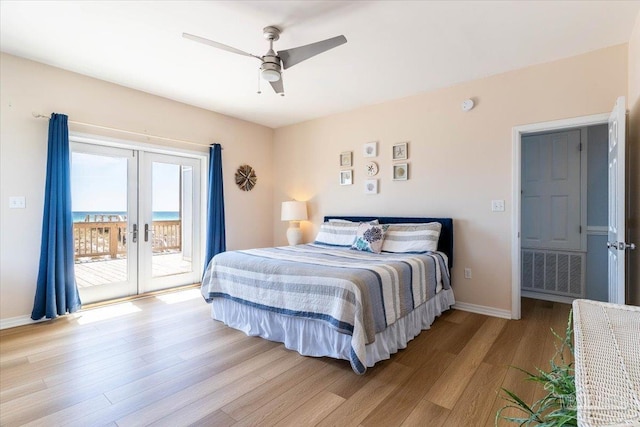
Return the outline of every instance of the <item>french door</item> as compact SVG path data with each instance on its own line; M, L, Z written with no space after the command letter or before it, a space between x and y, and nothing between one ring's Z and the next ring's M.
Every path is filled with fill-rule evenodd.
M83 303L102 301L198 282L201 269L200 242L200 179L201 159L74 142L72 146L72 208L74 215L75 268L76 280Z
M139 246L139 279L138 287L141 292L148 292L185 284L199 283L201 270L199 242L195 228L200 222L200 160L163 154L140 153L140 159L139 188L145 188L138 196L140 209Z

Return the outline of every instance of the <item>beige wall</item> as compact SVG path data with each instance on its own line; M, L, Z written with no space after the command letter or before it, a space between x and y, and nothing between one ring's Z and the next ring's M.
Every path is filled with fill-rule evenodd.
M457 301L505 310L511 310L511 300L512 130L514 126L608 112L614 104L616 97L627 93L627 45L623 44L583 55L469 82L445 89L282 128L275 130L274 216L278 215L280 202L292 198L309 201L310 221L304 224L305 241L312 240L324 214L352 214L418 216L449 216L455 220L455 262L453 276ZM365 195L363 189L365 159L362 154L362 143L379 140L379 156L373 160L379 163L379 195ZM409 141L410 181L391 181L391 145L402 141ZM338 158L341 151L354 150L354 186L338 186ZM274 243L284 245L286 225L275 217ZM492 199L506 199L506 212L492 213L489 206ZM466 113L461 111L461 101L470 97L476 101L476 108ZM469 280L463 278L463 267L472 267L473 278Z
M32 308L39 257L48 125L47 121L32 118L32 111L47 114L54 112L67 114L71 120L162 136L205 143L219 142L224 146L223 163L226 205L227 248L234 249L272 245L273 204L273 133L272 129L180 103L2 53L0 60L0 168L1 172L0 279L0 319L28 316ZM241 192L234 184L235 169L244 162L255 167L258 175L258 184L252 192ZM26 209L8 209L9 196L26 196ZM101 134L105 134L97 129L70 125L71 130ZM197 149L206 153L208 149L176 144L182 148ZM111 134L124 139L132 139L124 134ZM143 141L161 145L158 141Z
M628 227L630 231L630 241L635 242L639 249L629 252L629 296L628 301L636 305L640 305L640 12L636 18L634 29L628 47L628 96L627 103L629 110L628 154L629 200L629 212Z
M421 95L386 103L275 130L268 128L9 55L0 55L0 320L29 315L35 289L39 251L46 152L47 122L31 118L31 111L67 113L72 120L198 142L221 142L225 149L223 153L227 223L227 248L232 249L285 244L286 223L279 221L280 202L293 198L309 201L310 221L303 224L306 242L312 240L324 214L356 214L426 216L452 216L456 223L454 280L458 301L510 310L512 128L517 125L608 112L619 94L627 94L630 113L630 162L639 165L640 118L640 15L630 43L567 59L494 76ZM364 172L363 143L378 140L379 194L366 196L363 191ZM391 181L391 144L410 140L410 181L400 182ZM252 164L258 172L259 184L250 194L238 191L233 182L234 169L242 163ZM354 186L338 186L338 158L340 151L354 151ZM636 243L640 241L638 227L639 200L631 198L632 213L630 222ZM639 249L633 255L636 266L631 275L636 287L636 303L640 303ZM8 210L8 197L26 195L27 209ZM505 199L507 208L503 213L490 213L491 199ZM460 111L461 100L471 97L476 101L476 108L467 114ZM630 170L632 192L640 188L640 175L637 166ZM473 280L463 280L462 268L473 268ZM72 130L108 135L93 129L70 126ZM161 145L161 141L142 141ZM125 139L126 135L110 134Z

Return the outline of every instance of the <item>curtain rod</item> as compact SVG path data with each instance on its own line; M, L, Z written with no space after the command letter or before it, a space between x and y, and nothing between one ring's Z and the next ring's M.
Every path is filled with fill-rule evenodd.
M94 127L100 129L114 131L128 134L167 141L176 142L204 147L212 146L215 144L205 144L184 140L171 138L131 131L114 128L100 125L69 120L68 123L84 126ZM32 112L33 117L39 119L45 119L49 120L51 117L34 112Z

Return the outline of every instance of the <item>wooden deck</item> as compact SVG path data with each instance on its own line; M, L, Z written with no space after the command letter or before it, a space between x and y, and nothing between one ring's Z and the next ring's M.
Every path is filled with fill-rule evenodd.
M76 263L75 268L76 281L79 288L84 288L109 283L125 281L127 278L127 258L119 258L117 259L109 259ZM152 266L153 276L157 277L188 272L192 269L191 262L183 260L182 253L179 252L175 253L170 253L154 254L152 258Z

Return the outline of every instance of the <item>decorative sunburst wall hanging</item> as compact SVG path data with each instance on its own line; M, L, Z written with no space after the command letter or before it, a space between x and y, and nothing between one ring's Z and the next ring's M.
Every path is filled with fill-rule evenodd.
M257 176L254 169L250 166L245 164L240 166L237 170L235 176L235 181L238 186L241 190L247 191L251 191L255 186L257 182Z

